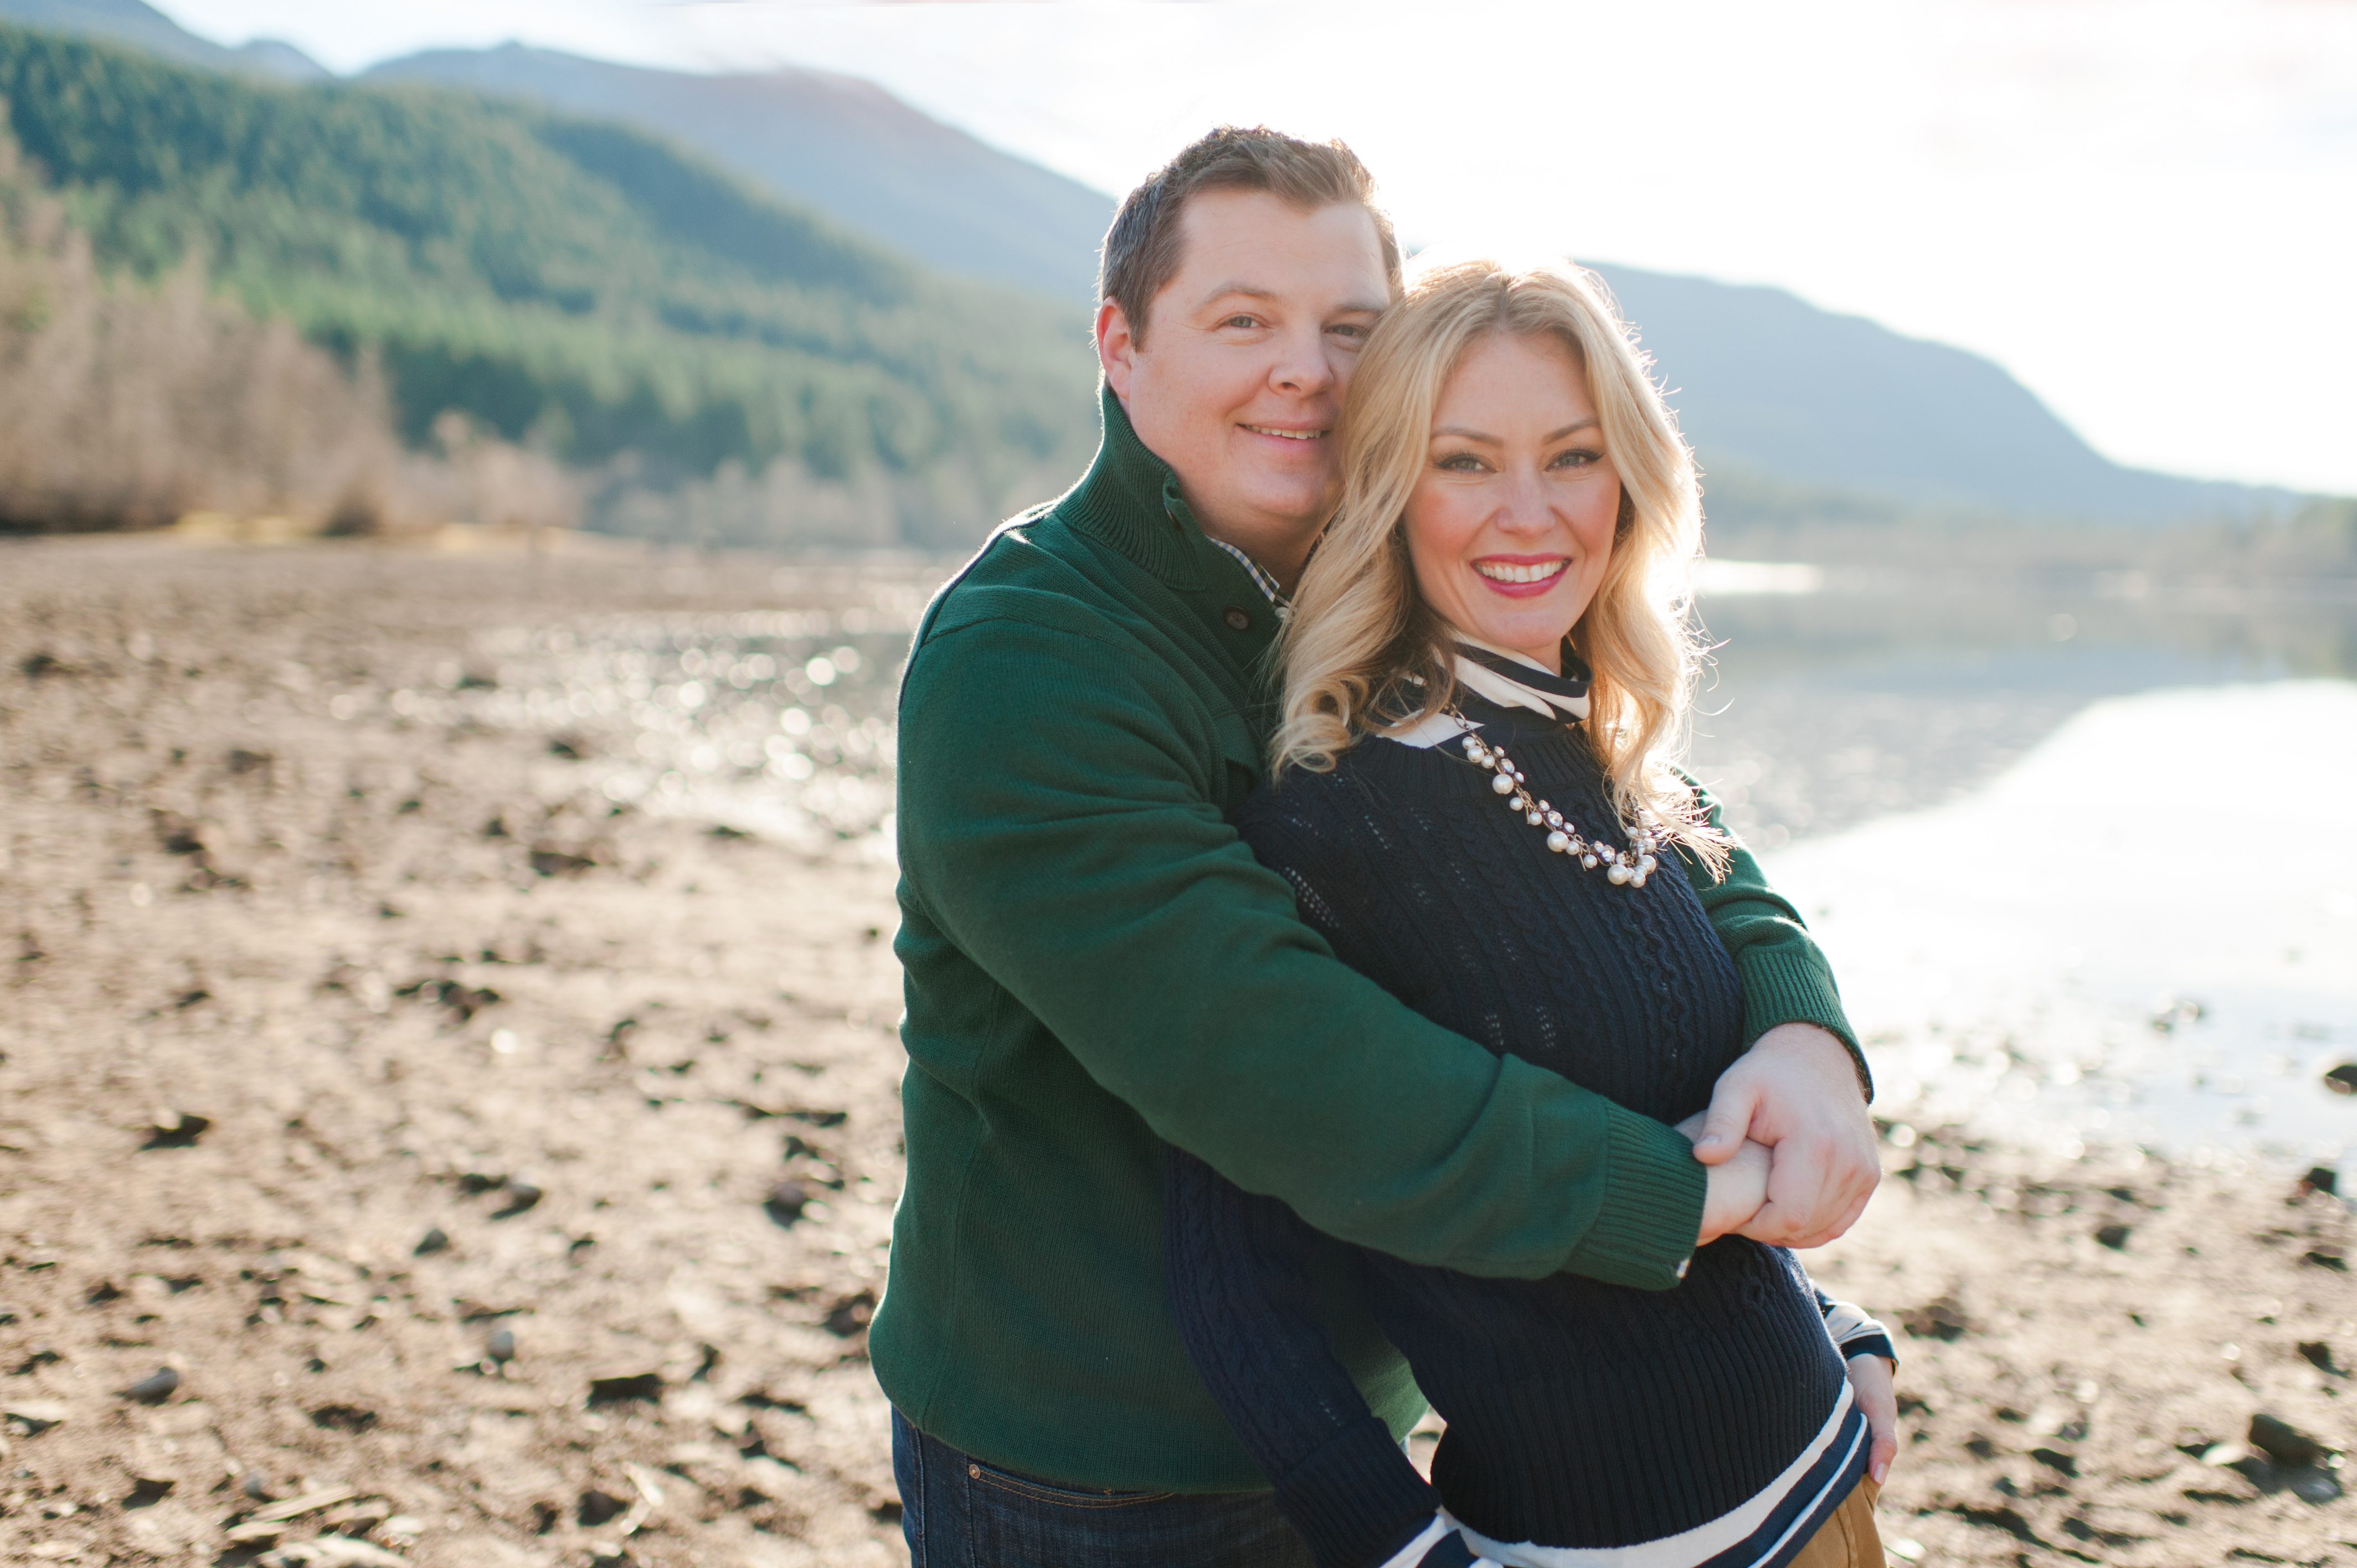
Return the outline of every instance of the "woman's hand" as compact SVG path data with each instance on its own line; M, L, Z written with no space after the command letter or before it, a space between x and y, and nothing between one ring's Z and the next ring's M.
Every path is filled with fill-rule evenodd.
M1707 1166L1705 1208L1696 1243L1697 1249L1749 1223L1767 1202L1772 1152L1767 1144L1746 1140L1732 1158ZM1691 1140L1699 1137L1705 1124L1705 1114L1699 1113L1677 1124L1677 1129Z
M1892 1364L1881 1356L1868 1354L1847 1359L1847 1373L1858 1404L1869 1422L1872 1437L1867 1473L1878 1487L1884 1483L1898 1449L1896 1404Z

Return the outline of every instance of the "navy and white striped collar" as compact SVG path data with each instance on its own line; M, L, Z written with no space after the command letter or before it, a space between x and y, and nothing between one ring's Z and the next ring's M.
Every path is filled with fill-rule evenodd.
M1566 644L1562 650L1562 671L1552 671L1529 656L1459 635L1455 645L1455 672L1459 682L1480 697L1503 707L1527 708L1548 719L1584 720L1587 715L1591 672Z
M1512 713L1534 714L1545 725L1555 725L1587 718L1590 671L1566 646L1563 650L1564 669L1559 675L1523 654L1459 638L1455 646L1454 673L1466 704L1475 711L1462 722L1448 712L1434 712L1415 722L1376 732L1382 738L1420 749L1458 742L1469 724L1475 729L1485 728L1485 715L1512 727Z

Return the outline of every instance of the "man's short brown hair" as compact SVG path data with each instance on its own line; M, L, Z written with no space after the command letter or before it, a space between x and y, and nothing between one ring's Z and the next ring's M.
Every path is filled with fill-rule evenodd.
M1128 193L1112 222L1102 247L1098 295L1120 306L1134 339L1143 342L1150 302L1177 273L1180 260L1180 220L1185 203L1199 191L1219 188L1265 191L1299 209L1309 210L1345 201L1364 206L1374 224L1391 291L1395 297L1401 286L1401 259L1392 223L1375 201L1373 178L1355 154L1340 139L1318 144L1261 127L1220 126L1189 145Z

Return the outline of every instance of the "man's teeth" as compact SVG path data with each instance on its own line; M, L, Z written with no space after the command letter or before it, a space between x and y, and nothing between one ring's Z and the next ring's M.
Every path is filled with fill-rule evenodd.
M1304 441L1313 441L1320 438L1327 433L1321 430L1289 430L1244 424L1243 428L1254 433L1292 440Z
M1559 574L1567 564L1566 560L1559 558L1551 562L1525 565L1487 561L1474 563L1474 570L1480 575L1496 581L1519 584L1534 583L1546 580Z

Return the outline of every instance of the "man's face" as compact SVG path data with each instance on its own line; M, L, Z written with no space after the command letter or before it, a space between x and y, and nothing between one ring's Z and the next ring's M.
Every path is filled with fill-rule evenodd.
M1265 192L1215 189L1193 195L1181 213L1179 268L1153 301L1143 344L1114 305L1100 307L1096 336L1106 379L1145 445L1171 467L1200 524L1287 576L1325 518L1338 475L1334 431L1351 369L1389 296L1382 250L1372 216L1355 201L1303 211Z

